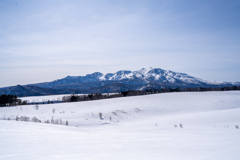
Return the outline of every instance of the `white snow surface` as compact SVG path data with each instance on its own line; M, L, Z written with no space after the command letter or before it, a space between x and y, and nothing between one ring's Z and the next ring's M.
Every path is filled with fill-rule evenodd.
M226 92L201 92L169 93L150 95L81 102L40 105L38 111L34 105L30 105L13 107L0 107L0 160L73 160L111 160L157 160L161 159L168 160L232 160L239 160L240 156L240 129L235 128L237 124L240 128L240 91L228 91ZM38 117L42 122L53 119L65 124L67 120L70 126L52 124L16 121L16 116ZM103 115L103 119L98 118L100 111Z
M22 97L18 98L21 99L23 101L27 101L29 103L34 103L32 102L38 103L38 102L40 103L50 101L56 102L55 101L59 102L63 100L61 99L65 96L69 96L74 95L72 94L62 94L60 95L52 95L40 96L36 96ZM117 93L102 93L102 95L106 95L104 94L110 95L119 94ZM89 94L73 94L75 95L87 95Z
M70 96L70 94L65 94L63 95L55 95L39 96L35 96L25 97L21 97L19 98L23 101L32 102L47 102L48 100L51 101L62 101L62 98L65 96Z

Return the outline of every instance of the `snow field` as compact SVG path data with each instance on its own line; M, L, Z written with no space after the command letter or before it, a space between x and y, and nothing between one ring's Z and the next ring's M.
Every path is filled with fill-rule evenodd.
M212 92L170 93L121 98L82 102L52 104L44 105L40 105L38 110L32 105L0 108L0 119L14 118L22 116L36 117L43 122L52 118L56 120L69 121L69 126L40 123L35 123L10 120L0 120L0 159L8 160L23 159L45 159L57 160L60 159L85 159L89 160L104 159L125 160L140 159L159 159L172 160L179 159L210 160L214 159L223 160L227 159L238 160L240 156L240 130L235 127L237 124L240 128L240 92L236 91L230 91L226 92ZM98 118L100 111L103 115L103 119ZM108 119L111 115L112 120Z

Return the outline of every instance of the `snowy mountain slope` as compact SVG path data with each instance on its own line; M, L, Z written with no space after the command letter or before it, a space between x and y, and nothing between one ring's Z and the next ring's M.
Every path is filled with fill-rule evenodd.
M180 83L199 84L206 83L206 81L201 80L197 78L195 78L183 73L178 73L158 68L152 69L154 68L146 69L144 68L138 71L124 71L124 70L113 73L104 74L97 72L83 76L68 76L65 78L48 83L37 84L38 86L43 87L59 87L63 85L70 84L84 83L95 82L116 81L122 82L123 84L136 85L141 85L148 84L152 82L174 83Z
M37 96L41 95L52 94L56 93L56 90L49 88L43 88L36 86L24 86L19 85L15 86L8 88L4 90L2 90L4 93L1 94L9 94L17 95L21 97L22 96L29 95L33 95ZM1 93L1 90L0 92Z
M215 85L224 84L228 84L228 82L213 82L202 80L198 78L190 76L184 73L179 73L168 70L164 70L159 68L152 68L146 69L144 68L138 71L124 71L124 70L113 73L104 74L97 72L83 76L72 76L74 77L69 76L65 78L58 80L46 84L42 84L39 86L49 86L53 87L53 86L66 84L73 83L71 84L78 83L96 82L109 81L123 81L123 84L129 84L135 85L144 84L148 84L152 82L172 83L173 84L183 83L190 84L208 84ZM130 80L130 83L126 83L129 82ZM125 83L124 82L125 79Z
M49 160L62 159L78 159L97 160L103 159L130 160L134 159L143 160L147 159L156 160L160 159L170 160L177 159L182 160L189 159L200 160L204 159L209 160L215 159L222 160L228 159L235 160L239 160L240 138L239 129L236 129L235 125L240 126L240 91L231 91L227 92L212 92L190 93L170 93L111 99L94 101L56 104L40 105L38 111L33 105L0 108L0 119L14 119L21 116L36 117L43 122L48 119L61 120L64 125L59 125L40 123L26 122L11 120L0 120L0 144L1 150L0 155L0 159L8 160L23 159L34 159L38 160L43 159ZM99 119L99 112L103 113L103 119ZM65 120L69 122L69 127L64 124Z
M184 73L179 73L171 71L158 68L151 68L147 69L143 68L143 69L136 71L124 71L124 70L113 73L103 74L99 72L92 73L85 76L68 76L62 79L56 80L51 82L47 82L22 86L16 86L0 89L0 94L16 94L19 96L28 96L45 95L58 94L81 93L89 93L118 92L132 90L158 89L165 88L183 88L210 87L214 88L219 87L224 87L229 86L240 85L240 82L213 82L202 80L198 78L190 76ZM19 92L20 87L26 91ZM32 91L34 88L34 92Z

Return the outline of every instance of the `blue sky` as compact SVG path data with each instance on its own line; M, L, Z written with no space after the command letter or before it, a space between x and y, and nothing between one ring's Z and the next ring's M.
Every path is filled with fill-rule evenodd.
M83 75L98 71L103 73L114 72L120 70L137 70L144 68L152 67L181 72L207 80L226 81L240 81L240 0L234 0L123 0L81 0L0 0L0 71L1 75L0 82L0 87L22 84L50 81L62 78L68 75L76 76Z

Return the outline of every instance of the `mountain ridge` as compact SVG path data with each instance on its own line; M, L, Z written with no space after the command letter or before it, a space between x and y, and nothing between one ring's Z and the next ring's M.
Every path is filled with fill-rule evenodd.
M104 74L97 72L83 76L68 76L51 82L47 82L31 84L21 86L22 88L20 89L20 85L16 86L0 88L0 94L16 94L16 92L18 96L29 96L40 95L59 94L82 93L90 93L97 92L101 93L106 92L118 92L130 90L142 90L151 89L174 88L185 88L208 87L214 87L212 88L220 87L225 87L229 86L240 85L240 82L216 82L203 80L189 75L185 73L174 72L169 70L164 70L160 68L143 68L136 71L125 70L121 70L114 73L110 73Z

